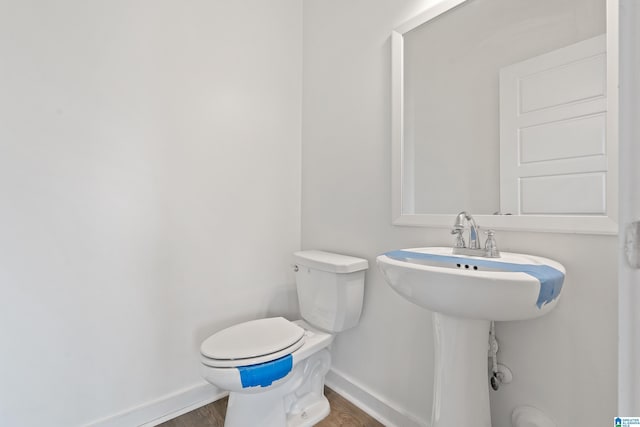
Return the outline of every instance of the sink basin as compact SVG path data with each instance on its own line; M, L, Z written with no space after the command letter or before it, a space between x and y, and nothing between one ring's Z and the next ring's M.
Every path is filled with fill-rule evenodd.
M544 315L556 305L561 292L565 271L562 265L550 259L530 255L502 252L500 258L487 258L453 254L453 249L444 247L427 247L391 251L377 257L377 262L387 281L400 295L416 304L432 311L458 317L502 321L530 319Z
M542 316L554 308L560 296L566 270L562 265L550 259L536 256L501 252L501 258L488 258L453 254L453 249L444 247L428 247L391 251L377 257L377 263L391 287L404 298L433 312L434 344L434 389L431 427L471 426L478 427L491 427L487 366L487 352L490 321L524 320Z

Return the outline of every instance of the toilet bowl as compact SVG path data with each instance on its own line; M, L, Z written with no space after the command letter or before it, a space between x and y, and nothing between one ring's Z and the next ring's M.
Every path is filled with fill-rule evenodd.
M333 335L313 328L302 320L292 322L280 317L257 320L234 326L234 334L240 342L254 333L261 330L267 334L283 330L281 343L286 342L284 333L291 331L290 340L295 341L280 349L274 350L278 345L264 349L251 348L251 341L246 341L246 357L231 359L220 358L220 347L212 347L222 341L215 335L204 342L202 348L202 375L209 382L230 392L230 396L225 423L225 427L256 426L311 426L329 414L329 405L323 393L324 377L329 370L331 358L329 353L326 349L333 340ZM216 354L217 358L207 357L211 348L218 350ZM297 332L298 328L301 333L299 338ZM229 332L229 328L220 332Z
M230 391L224 427L304 427L314 425L329 414L330 408L324 393L324 378L330 367L331 357L328 348L337 333L356 325L359 320L363 302L364 271L368 266L367 260L319 251L302 251L294 253L298 297L303 320L290 321L281 317L258 319L238 324L217 332L205 340L201 346L201 373L207 381L221 389Z

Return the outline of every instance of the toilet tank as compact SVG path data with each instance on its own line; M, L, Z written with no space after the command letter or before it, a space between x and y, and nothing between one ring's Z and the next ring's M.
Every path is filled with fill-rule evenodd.
M313 326L328 332L335 333L351 328L358 323L362 310L364 287L365 271L368 267L368 261L360 258L314 250L294 252L294 258L296 266L296 282L299 304L302 318Z

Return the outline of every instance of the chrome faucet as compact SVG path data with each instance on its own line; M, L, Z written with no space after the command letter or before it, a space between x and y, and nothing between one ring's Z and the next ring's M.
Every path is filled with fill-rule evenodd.
M495 258L500 257L494 235L495 233L491 230L486 231L488 236L485 243L485 247L483 248L480 241L479 232L479 228L471 214L465 211L461 211L457 216L453 227L450 233L456 236L453 251L454 254L460 254ZM464 224L465 220L469 225L469 246L466 245L463 235L465 228Z
M465 219L469 224L469 249L480 249L480 243L478 233L478 227L474 219L470 214L465 211L458 213L451 234L457 234L458 237L456 243L456 247L468 247L464 244L464 240L461 235L464 230L464 225ZM460 241L462 242L462 246L458 246Z

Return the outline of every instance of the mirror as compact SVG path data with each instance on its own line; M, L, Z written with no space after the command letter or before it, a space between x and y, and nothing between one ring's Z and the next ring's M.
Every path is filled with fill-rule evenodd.
M392 32L393 219L395 225L417 225L450 227L456 214L463 210L471 212L485 228L592 233L617 233L617 0L443 0Z

